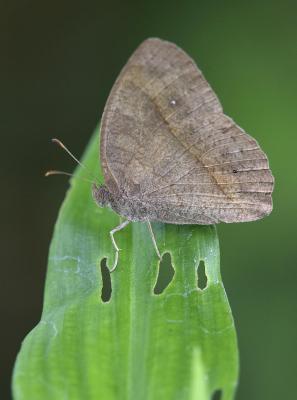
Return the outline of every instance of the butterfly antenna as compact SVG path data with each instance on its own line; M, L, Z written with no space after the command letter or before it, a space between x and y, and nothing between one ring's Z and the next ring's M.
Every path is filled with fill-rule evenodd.
M74 175L73 174L62 171L52 170L48 171L45 174L46 177L53 175L64 175L72 177L74 177ZM84 178L76 177L74 178L79 179L80 179L93 184L94 182L90 180Z
M97 179L90 170L75 157L70 151L59 139L55 138L53 138L52 141L53 142L59 145L64 151L68 153L72 159L76 161L81 167L87 171L94 180L98 182ZM52 175L63 174L70 175L67 173L62 172L64 171L49 171L44 175L47 176Z

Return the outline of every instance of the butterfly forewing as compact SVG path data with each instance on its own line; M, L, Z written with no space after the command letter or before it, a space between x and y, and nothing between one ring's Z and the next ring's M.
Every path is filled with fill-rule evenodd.
M141 199L154 214L154 219L170 223L197 223L206 224L220 222L236 222L254 220L262 217L270 212L272 207L271 194L273 187L273 178L269 168L267 158L255 140L248 135L229 118L223 114L221 106L215 94L191 58L174 44L156 39L147 39L133 54L114 85L104 112L102 124L101 158L106 184L111 192L122 192L130 198Z

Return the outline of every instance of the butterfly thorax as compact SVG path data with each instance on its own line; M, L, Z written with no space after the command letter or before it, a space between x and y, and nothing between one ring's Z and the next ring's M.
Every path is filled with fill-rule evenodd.
M109 207L115 211L118 214L132 221L142 221L148 219L148 210L144 202L139 199L132 199L125 195L125 193L120 193L114 194L109 191L106 185L99 185L93 184L92 189L92 194L95 201L100 207Z

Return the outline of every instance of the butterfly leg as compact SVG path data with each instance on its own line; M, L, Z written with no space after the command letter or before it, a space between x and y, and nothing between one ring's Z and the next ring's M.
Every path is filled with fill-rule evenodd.
M152 239L155 250L159 258L160 260L161 258L161 257L156 241L152 228L151 224L149 220L147 220L147 225Z
M131 222L127 220L123 222L118 226L114 228L114 229L110 231L110 234L111 240L116 252L115 254L115 258L113 266L111 270L110 269L110 273L114 271L116 268L118 261L118 254L120 250L117 245L114 238L114 234L119 231L126 227L126 226Z

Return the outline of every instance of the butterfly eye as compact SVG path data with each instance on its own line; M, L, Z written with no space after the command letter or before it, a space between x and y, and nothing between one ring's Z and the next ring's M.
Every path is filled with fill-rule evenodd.
M175 106L177 102L175 102L177 101L173 99L168 103L172 106Z

